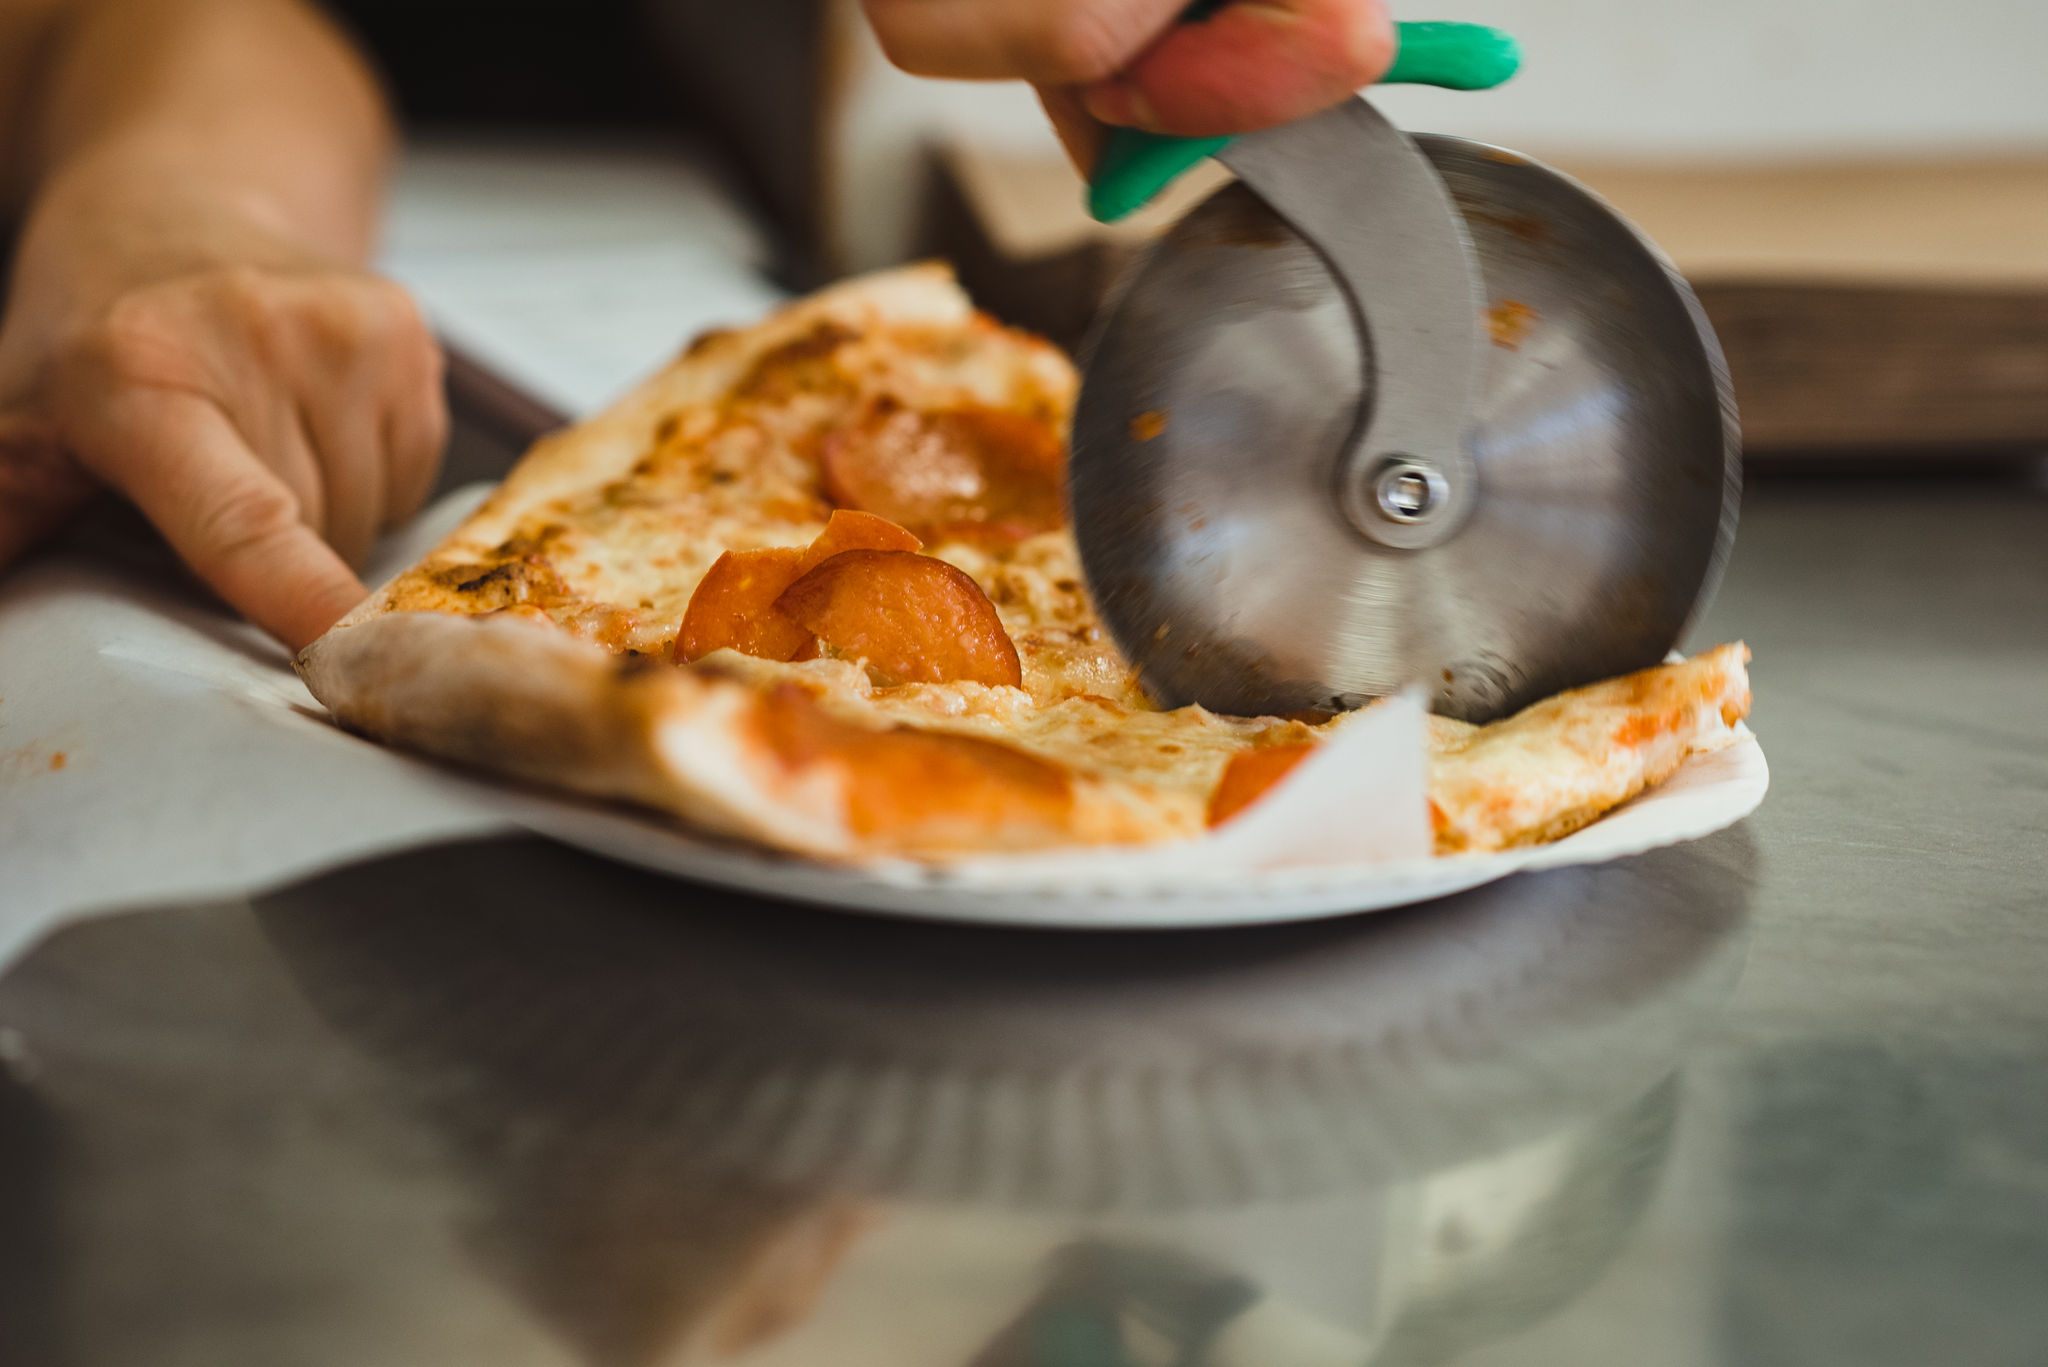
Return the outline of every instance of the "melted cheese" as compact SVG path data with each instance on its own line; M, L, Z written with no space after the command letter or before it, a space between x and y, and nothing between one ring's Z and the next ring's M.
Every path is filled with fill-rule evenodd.
M976 315L962 325L852 327L829 320L761 355L714 399L685 403L657 417L625 475L587 487L549 486L493 545L456 537L389 589L388 609L527 615L619 651L668 657L693 591L725 550L808 546L831 514L819 471L822 445L876 402L936 413L974 403L1066 429L1077 384L1071 365L1050 345ZM741 678L764 688L794 682L834 715L869 728L907 726L997 740L1082 774L1120 784L1182 831L1200 830L1206 803L1232 757L1253 746L1313 744L1330 724L1217 716L1195 706L1162 713L1149 704L1088 601L1071 533L1058 529L1013 544L949 541L925 549L969 574L987 595L1019 652L1021 688L967 683L887 685L854 660L828 658L787 664L716 652L690 667ZM1611 691L1592 703L1568 694L1492 728L1433 719L1430 733L1439 834L1443 848L1483 848L1559 834L1661 777L1688 749L1694 714L1734 686L1699 684L1663 731L1640 734L1642 707Z

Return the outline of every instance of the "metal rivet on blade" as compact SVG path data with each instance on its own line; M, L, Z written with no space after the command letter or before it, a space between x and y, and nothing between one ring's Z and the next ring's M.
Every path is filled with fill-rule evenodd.
M1375 498L1379 511L1390 520L1404 524L1416 524L1428 521L1442 511L1448 500L1448 484L1442 472L1429 463L1404 455L1386 456L1375 482Z

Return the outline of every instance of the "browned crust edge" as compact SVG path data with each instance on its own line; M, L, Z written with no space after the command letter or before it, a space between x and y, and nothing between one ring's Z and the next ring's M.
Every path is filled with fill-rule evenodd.
M1745 643L1734 641L1685 660L1571 690L1539 702L1503 722L1474 732L1470 743L1432 758L1431 801L1438 853L1478 852L1544 843L1565 837L1671 776L1689 756L1729 738L1729 728L1748 715L1752 699L1746 668L1751 653ZM1531 741L1552 752L1547 775L1560 782L1577 776L1586 785L1586 798L1533 823L1517 820L1487 762L1493 755Z
M776 751L767 717L771 704L790 705L741 682L649 660L617 656L546 626L511 617L472 617L435 613L391 613L324 636L300 655L299 668L309 687L343 726L407 749L510 777L661 810L702 831L830 860L902 855L938 861L996 850L1146 841L1170 833L1116 785L1074 778L1066 805L1027 824L983 829L943 802L891 829L864 829L856 818L876 776L853 762L871 747L825 745L814 755L795 757ZM826 739L882 734L818 715ZM962 738L964 744L993 748L992 742Z

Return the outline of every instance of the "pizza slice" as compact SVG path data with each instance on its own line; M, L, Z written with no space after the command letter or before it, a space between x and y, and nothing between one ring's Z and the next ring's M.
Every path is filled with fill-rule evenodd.
M344 725L385 741L504 775L651 807L701 830L821 858L919 857L1193 838L1257 799L1341 720L1236 717L1152 706L1094 615L1064 519L1064 448L1077 377L1056 348L976 313L943 266L925 265L857 279L795 303L753 327L708 335L604 415L541 441L465 524L301 654L307 685ZM1492 727L1433 726L1431 795L1440 851L1482 850L1557 837L1660 780L1694 750L1721 743L1747 709L1746 652L1738 645L1551 699Z

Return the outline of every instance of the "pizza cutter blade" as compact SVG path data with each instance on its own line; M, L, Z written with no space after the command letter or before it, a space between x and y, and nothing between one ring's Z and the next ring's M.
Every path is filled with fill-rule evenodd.
M1239 178L1192 211L1125 276L1085 349L1070 480L1073 521L1088 581L1103 619L1157 701L1243 715L1344 710L1413 684L1426 687L1437 712L1478 722L1498 718L1557 691L1657 663L1679 641L1710 596L1732 543L1739 492L1738 426L1721 351L1691 291L1657 249L1585 188L1526 157L1457 138L1403 135L1360 98L1293 125L1237 138L1219 157Z

